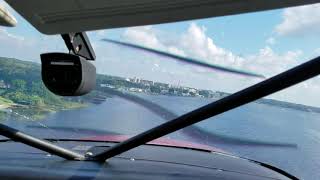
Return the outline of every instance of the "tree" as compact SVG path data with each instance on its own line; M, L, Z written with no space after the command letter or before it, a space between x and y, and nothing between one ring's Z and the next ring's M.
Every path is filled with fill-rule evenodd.
M24 80L18 79L14 79L16 80L12 80L12 84L13 88L17 91L25 91L26 89L26 82Z
M174 88L169 88L168 92L170 93L168 94L174 94L175 92Z
M199 93L199 95L201 95L205 97L209 97L210 95L209 91L205 90L200 90Z
M161 91L160 87L156 86L151 86L150 89L151 92L154 93L160 93Z

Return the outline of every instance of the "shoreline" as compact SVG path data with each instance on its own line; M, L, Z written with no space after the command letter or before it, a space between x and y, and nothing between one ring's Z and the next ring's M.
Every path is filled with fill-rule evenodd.
M88 103L84 103L68 102L69 103L62 106L56 105L49 105L39 106L27 105L12 103L7 103L0 101L0 112L5 113L13 113L21 118L29 120L31 119L34 120L42 120L52 113L60 112L61 111L65 111L84 108L89 106L89 104Z

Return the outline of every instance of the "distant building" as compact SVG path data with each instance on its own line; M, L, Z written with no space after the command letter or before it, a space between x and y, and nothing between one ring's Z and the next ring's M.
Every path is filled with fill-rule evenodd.
M129 78L129 81L135 83L140 83L140 79L136 77L132 78Z
M220 97L218 93L217 95L217 93L212 91L213 90L199 90L198 92L199 96L207 98Z
M189 95L194 96L198 96L199 95L197 90L193 88L189 89Z
M143 90L139 88L129 88L129 91L134 92L143 92Z
M150 86L154 84L153 81L145 80L141 79L140 82L140 84L147 86Z
M165 94L163 95L168 94L169 94L169 90L165 89L163 90L161 90L161 94Z
M108 84L100 84L100 87L104 88L108 87L107 88L115 89L115 86Z
M5 89L10 88L10 85L6 85L4 81L5 80L0 80L0 87L1 89Z
M216 90L215 95L217 98L223 98L231 94L223 92L217 91Z
M31 101L30 101L18 100L20 101L16 101L16 103L23 105L31 105L32 104Z
M169 89L167 88L169 88L169 84L158 82L154 82L154 84L152 85L159 86L161 88Z

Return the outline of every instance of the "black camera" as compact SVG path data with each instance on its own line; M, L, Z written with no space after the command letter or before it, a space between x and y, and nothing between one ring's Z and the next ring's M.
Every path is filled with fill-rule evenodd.
M80 56L72 54L60 53L46 53L40 55L42 64L42 79L46 87L52 92L57 95L64 96L78 96L83 95L88 93L95 88L96 80L96 69L94 65L84 58Z

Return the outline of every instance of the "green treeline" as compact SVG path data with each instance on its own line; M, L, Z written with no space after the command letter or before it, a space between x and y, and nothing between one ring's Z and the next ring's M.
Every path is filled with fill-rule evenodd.
M47 90L41 79L41 68L39 64L30 62L23 61L11 58L0 57L0 96L2 99L6 99L13 102L17 104L25 105L29 105L46 108L53 110L60 108L65 108L77 106L77 103L68 101L62 97L54 95L54 94Z

